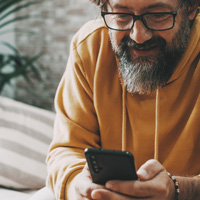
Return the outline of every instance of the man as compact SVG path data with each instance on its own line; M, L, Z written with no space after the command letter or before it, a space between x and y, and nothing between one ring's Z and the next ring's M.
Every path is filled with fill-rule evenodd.
M56 97L56 107L57 115L55 123L55 134L47 159L49 173L47 182L54 192L57 199L64 199L77 200L81 199L112 200L146 199L150 200L172 200L176 199L187 200L200 199L200 158L200 71L200 17L198 13L199 0L92 0L101 8L103 20L96 20L88 23L76 34L72 42L70 55L67 67L58 89ZM129 151L134 155L137 168L138 180L134 181L109 181L104 185L93 184L84 156L84 149L89 147Z

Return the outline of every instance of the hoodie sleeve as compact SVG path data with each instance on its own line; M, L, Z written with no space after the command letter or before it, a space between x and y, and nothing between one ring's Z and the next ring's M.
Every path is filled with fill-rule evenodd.
M59 85L56 95L55 101L56 117L54 131L54 137L50 147L47 159L48 173L47 184L52 190L58 200L67 200L67 194L65 194L66 188L73 188L69 186L74 176L82 170L85 164L84 149L88 147L94 147L99 148L99 130L98 123L93 102L92 82L85 73L81 60L78 54L76 45L72 45L66 70ZM68 191L66 193L70 194L74 191ZM87 50L83 54L87 54ZM87 65L90 65L89 60Z

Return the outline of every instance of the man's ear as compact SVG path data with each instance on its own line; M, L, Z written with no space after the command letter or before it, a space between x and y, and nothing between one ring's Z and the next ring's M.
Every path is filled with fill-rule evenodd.
M188 19L192 21L195 17L197 13L198 8L198 4L196 4L193 6L188 8L189 13L188 11L189 15L188 17L190 18Z

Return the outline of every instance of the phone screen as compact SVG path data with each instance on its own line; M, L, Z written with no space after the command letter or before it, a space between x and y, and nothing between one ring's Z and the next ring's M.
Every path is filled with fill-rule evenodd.
M94 183L100 184L104 185L108 180L136 180L137 178L136 170L133 155L129 152L123 151L109 150L92 148L88 148L85 150L85 154L89 169Z

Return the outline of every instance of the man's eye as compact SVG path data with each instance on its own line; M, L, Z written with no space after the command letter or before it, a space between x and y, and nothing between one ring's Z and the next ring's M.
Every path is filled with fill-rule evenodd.
M128 15L124 14L119 14L115 16L115 19L121 21L119 20L124 21L128 21L132 18Z
M169 19L170 17L171 19L171 15L169 14L164 14L166 13L160 14L162 13L158 13L156 14L152 14L145 17L148 19L154 21L164 21Z

